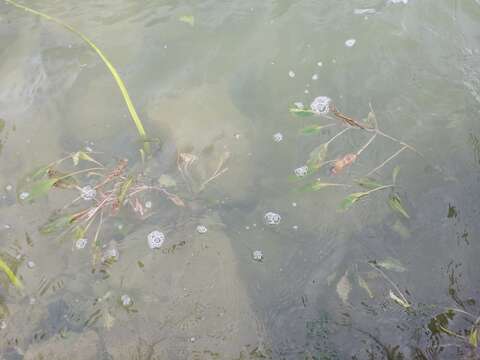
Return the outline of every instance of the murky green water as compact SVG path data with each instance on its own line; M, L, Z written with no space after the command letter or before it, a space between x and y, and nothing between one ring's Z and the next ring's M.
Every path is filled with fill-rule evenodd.
M100 59L81 39L61 27L1 2L0 7L0 117L6 123L0 134L0 258L14 270L25 288L15 289L2 271L0 275L0 350L4 359L365 359L477 359L476 340L479 295L480 105L479 0L219 1L124 1L32 1L28 5L65 21L90 37L114 63L123 78L151 140L153 154L142 167L136 131L116 84ZM40 234L39 228L79 195L78 189L54 189L31 204L19 200L20 182L31 170L82 149L111 169L121 159L128 158L130 174L141 184L167 187L170 195L155 190L138 193L118 214L105 207L96 243L97 216L85 236L88 245L80 250L73 235ZM288 110L301 101L307 108L316 96L329 96L341 112L355 119L366 118L372 104L380 130L416 148L420 155L408 147L387 163L380 165L404 145L378 135L365 150L359 151L375 132L353 127L329 144L326 160L339 159L350 152L358 155L354 164L329 163L313 175L297 179L293 171L307 163L311 151L346 127L336 115L297 117ZM381 166L372 176L386 186L392 183L392 172L399 167L394 187L369 193L344 212L338 209L345 196L365 190L354 182ZM150 250L146 236L156 229L167 236L160 249ZM323 182L348 185L326 187L318 191L297 191L318 178ZM103 196L99 190L95 201L78 200L70 209L77 212L98 204ZM388 201L395 193L408 217L390 208ZM282 216L279 225L266 225L264 215L271 211ZM332 125L307 136L300 131L311 124ZM82 161L76 168L70 160L56 170L71 171L91 166ZM117 262L101 261L110 248L118 254ZM95 186L100 181L82 174L77 180ZM262 262L252 259L253 251L262 250ZM456 308L447 322L446 308ZM206 226L207 233L198 232L197 225ZM329 169L333 164L339 171L335 176ZM127 294L132 303L122 306ZM283 141L273 141L279 132Z

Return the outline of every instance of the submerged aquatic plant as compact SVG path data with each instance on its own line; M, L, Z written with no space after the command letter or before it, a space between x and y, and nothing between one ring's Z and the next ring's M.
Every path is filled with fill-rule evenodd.
M77 29L61 20L39 11L18 3L12 0L3 0L7 3L25 11L33 14L45 19L56 23L78 36L88 45L93 49L104 63L112 75L123 97L131 117L139 134L144 146L144 151L149 152L149 144L147 140L146 132L134 106L126 87L121 77L116 69L107 57L98 47L93 41Z
M337 187L349 188L356 186L365 190L351 193L343 199L340 205L340 210L347 210L360 200L376 192L389 189L393 191L388 200L389 207L406 218L410 218L398 193L394 192L399 171L399 166L395 167L392 173L391 182L383 183L372 177L404 151L409 150L422 156L414 147L382 131L378 126L376 115L371 105L367 118L363 120L358 120L344 114L337 109L331 98L324 96L319 96L311 103L311 109L297 106L290 108L290 112L294 115L303 117L314 116L322 116L336 122L324 125L310 125L300 130L300 134L307 135L316 134L326 127L338 126L343 128L327 141L320 144L311 152L305 166L301 169L309 169L299 177L296 170L297 177L308 179L308 175L313 175L326 166L330 166L330 176L339 175L354 164L368 147L379 137L387 139L399 145L401 147L362 177L352 179L353 184L345 183L339 183L317 179L302 186L301 191L318 191L326 188ZM328 159L329 150L332 143L351 130L359 131L371 134L370 138L357 151L347 153L337 158Z

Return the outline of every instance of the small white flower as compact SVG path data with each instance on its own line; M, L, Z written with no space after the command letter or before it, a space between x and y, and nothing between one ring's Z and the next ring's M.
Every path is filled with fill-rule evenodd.
M291 70L290 70L288 74L290 78L294 78L295 76L295 72Z
M345 41L345 45L348 47L353 47L355 45L356 41L355 39L349 39Z
M329 113L332 100L329 97L325 96L320 96L316 98L315 98L313 102L311 104L311 110L318 114L324 114Z
M279 224L281 220L281 216L279 214L272 212L267 212L264 216L265 221L267 225L277 225Z
M165 240L165 236L164 233L156 230L155 230L148 234L147 238L149 247L152 249L156 249L160 248Z
M20 201L21 200L25 200L31 195L27 192L23 192L19 194Z
M89 201L95 198L96 194L96 190L89 185L87 185L81 189L81 196L83 200Z
M253 260L261 262L262 260L263 262L264 255L262 251L260 250L256 250L252 252L252 256Z
M273 136L273 140L278 143L279 141L280 143L283 139L283 134L279 133L275 133Z
M89 241L85 238L82 238L78 239L75 243L76 248L79 249L84 249L86 246L88 242Z
M207 232L209 230L203 225L199 225L196 227L196 231L201 234L203 234Z
M307 175L308 173L308 166L305 165L295 169L294 172L297 177L303 177Z

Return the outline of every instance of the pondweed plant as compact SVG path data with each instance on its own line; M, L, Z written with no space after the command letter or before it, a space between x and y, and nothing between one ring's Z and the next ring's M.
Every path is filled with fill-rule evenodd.
M373 177L385 166L406 150L414 152L420 156L422 156L414 147L384 132L379 128L376 116L371 105L367 118L361 121L348 116L340 112L329 97L319 96L312 103L310 109L306 109L301 106L296 106L289 109L294 116L307 117L313 116L320 117L335 121L332 123L323 125L317 124L311 125L300 130L300 134L309 135L318 134L322 129L334 127L341 128L333 137L319 145L311 152L305 166L294 170L297 177L308 179L326 166L330 166L331 177L337 175L352 165L374 141L379 136L398 144L399 149L363 176L352 179L352 183L340 183L332 181L325 181L319 178L303 186L300 190L309 191L317 191L331 187L352 188L356 186L364 191L351 192L340 204L340 210L347 210L360 200L376 192L388 189L392 190L388 202L391 208L407 218L409 216L403 205L399 194L394 191L399 170L398 166L394 168L389 183L383 184ZM328 159L327 155L332 143L345 134L352 131L357 131L371 134L370 138L358 150L346 154L336 159Z
M139 117L125 85L117 70L116 69L107 57L97 46L94 42L81 32L70 25L61 20L44 13L20 4L12 0L4 0L5 2L18 8L47 20L54 22L78 36L88 45L93 49L104 63L114 78L123 97L131 117L136 127L138 134L143 142L142 157L150 152L149 142L147 140L147 135L143 125Z
M145 213L145 201L139 196L146 191L155 191L161 194L177 206L185 206L183 200L160 185L149 185L141 172L129 168L127 159L119 160L114 167L107 167L92 157L93 155L84 151L78 151L37 169L20 181L17 188L19 202L28 203L48 194L53 189L69 189L78 192L78 196L64 206L56 215L40 228L40 232L45 235L57 234L61 237L68 235L76 241L90 237L95 245L99 245L99 234L105 219L117 215L122 208L131 208L133 212L143 217ZM93 223L97 224L96 231L91 231ZM80 168L84 164L92 164L92 166Z

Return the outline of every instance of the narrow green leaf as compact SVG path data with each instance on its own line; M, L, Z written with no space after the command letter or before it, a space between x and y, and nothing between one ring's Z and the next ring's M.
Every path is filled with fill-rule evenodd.
M42 226L41 226L39 230L41 234L46 235L59 232L59 231L63 230L71 224L75 216L71 215L66 215L56 218L52 219ZM75 230L75 236L80 236L77 238L81 238L81 233L82 229L80 228Z
M324 125L311 125L304 128L299 131L300 133L306 135L310 135L315 134L319 132L325 127L327 127Z
M302 109L295 107L291 107L289 110L291 114L301 117L306 117L316 115L314 114L316 113L309 109Z
M380 183L374 179L373 178L365 177L366 178L362 178L354 180L358 185L368 190L372 190L379 187L383 186L384 185Z
M23 285L21 281L17 278L15 274L7 264L0 258L0 268L6 275L12 284L16 287L20 289L24 288L23 287Z
M326 143L320 145L312 151L306 165L307 165L309 169L313 170L317 170L321 167L325 160L327 153L328 147Z
M406 218L408 219L410 218L408 214L404 208L401 201L400 196L399 198L398 194L392 194L394 195L390 196L388 203L393 210L398 212Z
M59 179L57 178L47 178L49 179L44 179L36 181L32 184L26 184L31 187L22 189L20 193L24 192L28 193L28 196L20 201L32 201L35 199L46 195L49 191Z
M347 210L355 203L362 198L368 195L368 192L356 192L358 193L353 193L349 195L341 201L340 208L343 210Z
M399 297L391 290L389 292L389 297L394 301L406 309L410 308L411 304Z
M121 187L119 191L118 198L118 202L119 206L122 206L123 203L127 194L129 188L132 186L134 179L133 177L129 177L128 179L123 182Z
M392 177L392 181L394 185L396 182L396 180L400 170L400 166L395 166L394 170L393 168Z
M179 21L186 23L193 27L195 24L195 20L194 16L190 15L184 15L179 18Z
M368 285L368 283L359 275L357 275L358 281L358 283L361 288L365 290L370 298L374 298L374 294L373 293Z
M331 183L325 183L320 181L316 181L316 182L312 184L312 190L314 191L318 191L328 187L343 186L344 186L343 184Z
M478 335L477 330L475 327L470 333L469 337L469 341L470 345L471 345L475 348L479 347L478 346Z
M387 270L390 270L398 272L403 272L407 270L400 261L396 259L391 257L388 257L381 261L377 261L373 262L374 264L383 268Z

